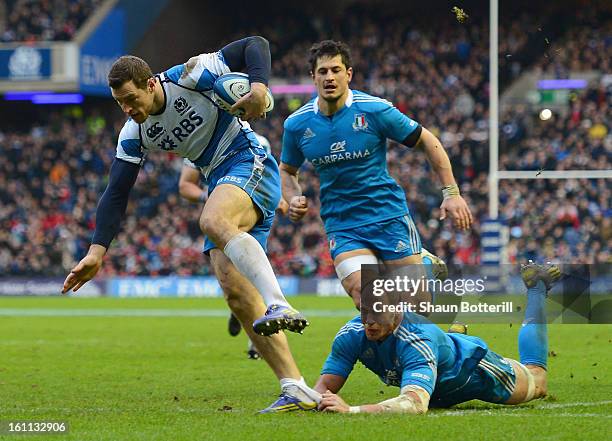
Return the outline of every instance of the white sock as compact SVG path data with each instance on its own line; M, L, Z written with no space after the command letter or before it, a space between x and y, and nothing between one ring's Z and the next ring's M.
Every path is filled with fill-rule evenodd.
M284 378L280 379L281 389L286 392L296 397L305 402L312 401L316 402L318 404L321 400L321 395L316 391L308 386L302 376L299 380L291 378Z
M262 247L257 240L245 232L241 232L228 241L223 251L241 273L253 284L260 294L265 302L266 306L273 304L289 306L289 305L283 294L267 257Z

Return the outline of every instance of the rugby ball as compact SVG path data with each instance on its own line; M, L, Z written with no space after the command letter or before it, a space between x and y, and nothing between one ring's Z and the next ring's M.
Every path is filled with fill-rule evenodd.
M213 85L214 97L216 104L224 110L229 112L232 105L245 95L250 92L250 84L248 75L243 73L226 73L217 78ZM266 114L273 109L274 105L273 97L269 89L267 89L265 111ZM238 112L235 116L241 116L242 112Z

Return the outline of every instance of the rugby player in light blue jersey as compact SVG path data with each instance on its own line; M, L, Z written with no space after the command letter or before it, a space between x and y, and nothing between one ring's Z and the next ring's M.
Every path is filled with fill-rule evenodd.
M283 329L300 333L307 324L306 319L289 305L284 296L265 253L266 242L280 197L279 173L277 163L260 145L249 125L234 116L241 109L244 121L263 116L271 62L268 41L261 37L249 37L232 43L217 52L198 55L155 76L146 62L136 56L122 56L114 63L108 75L112 96L129 117L119 136L116 157L111 167L108 185L100 200L96 214L96 228L88 254L74 267L64 282L63 293L78 289L95 276L102 264L105 253L119 229L121 219L126 209L128 198L146 154L150 151L173 152L197 165L207 180L209 196L200 218L200 227L206 236L205 251L210 251L212 265L220 281L240 287L251 283L261 296L252 296L254 289L245 289L242 295L228 299L229 306L246 328L249 336L284 386L293 385L301 391L312 391L305 384L289 350L286 337L282 334L269 338L260 337L276 333ZM213 84L221 74L243 70L248 73L252 90L232 106L229 113L222 110L213 102ZM315 406L311 399L307 405Z
M322 394L319 410L342 413L374 413L387 412L422 414L432 407L447 407L474 399L501 404L518 404L545 396L547 392L547 366L548 344L544 303L547 291L561 275L557 265L536 265L531 263L521 268L521 274L527 289L527 303L524 322L519 332L518 343L520 362L503 357L489 349L486 343L478 337L443 332L438 326L417 315L396 313L378 314L362 310L362 314L349 322L337 333L315 389ZM400 396L375 404L349 406L338 394L358 360L388 385L401 387Z
M409 212L403 190L388 173L386 160L387 138L392 139L407 146L422 149L443 186L442 219L449 213L458 228L468 229L472 221L471 213L456 184L449 159L439 140L425 128L402 113L388 101L348 88L353 72L349 48L343 43L327 40L312 46L310 62L312 77L317 89L317 96L287 118L285 122L280 166L283 196L289 203L289 218L296 222L307 213L308 206L298 181L298 170L305 160L311 161L320 178L321 215L328 237L330 250L338 277L358 308L360 303L361 289L361 265L382 262L418 269L425 256L430 261L442 264L439 259L422 249L419 235ZM429 297L414 297L415 303ZM424 273L412 275L418 279Z

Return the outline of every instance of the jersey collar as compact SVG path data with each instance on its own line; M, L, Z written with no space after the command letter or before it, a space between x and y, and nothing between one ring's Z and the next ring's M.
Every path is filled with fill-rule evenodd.
M348 91L348 95L345 103L345 107L351 107L353 102L353 92L350 88ZM314 101L313 110L315 114L319 114L319 96L317 96Z

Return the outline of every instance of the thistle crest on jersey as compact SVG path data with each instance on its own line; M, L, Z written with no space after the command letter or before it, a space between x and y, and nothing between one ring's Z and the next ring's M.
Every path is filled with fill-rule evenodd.
M365 113L360 113L362 114L356 114L354 120L352 127L356 131L362 130L366 130L368 126L368 124L366 118Z
M188 104L185 98L181 96L177 97L174 102L174 107L177 112L182 115L186 110L188 108Z

